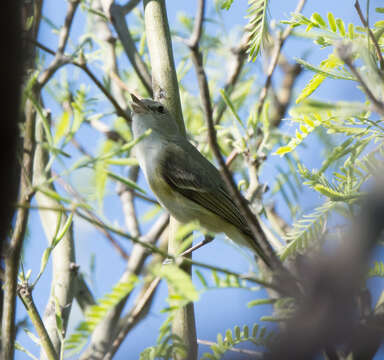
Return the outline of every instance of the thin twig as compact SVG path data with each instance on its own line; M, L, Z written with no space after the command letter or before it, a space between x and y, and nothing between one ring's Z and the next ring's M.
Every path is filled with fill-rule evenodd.
M384 59L379 45L376 38L368 24L366 19L365 19L363 14L358 0L356 0L354 5L362 23L367 30L370 37L374 45L377 55L379 59L381 69L384 70Z
M151 77L147 67L137 50L135 43L132 37L125 19L125 15L122 6L112 3L109 8L109 16L119 38L123 46L125 52L134 69L140 80L150 96L153 97L153 92L151 82Z
M88 122L93 128L97 130L103 134L110 140L117 142L125 143L125 140L121 134L115 130L111 128L106 124L98 119L94 118L96 119L93 119Z
M107 238L123 259L127 260L129 257L127 253L119 243L116 239L113 238L105 228L96 225L96 229L103 233L103 235ZM70 194L78 201L83 204L85 201L83 197L67 182L56 173L54 172L52 173L56 178L57 182ZM90 217L96 221L101 222L101 219L93 212L85 208L84 210L88 215Z
M72 24L75 13L78 6L81 0L72 0L68 2L68 7L63 27L61 28L59 37L58 46L55 56L52 62L44 71L39 77L38 80L39 87L42 88L49 80L53 75L62 65L66 64L67 60L64 55L64 51L69 38L69 34Z
M263 88L260 93L259 101L257 109L257 116L260 117L267 95L269 89L271 85L272 80L272 76L277 65L280 53L283 46L286 40L289 36L292 30L292 26L287 26L280 38L278 39L276 44L275 44L273 53L271 61L267 70L267 77ZM307 0L299 0L299 2L295 9L294 13L300 13L302 10Z
M75 13L78 6L80 2L80 0L71 0L69 1L68 2L68 7L63 27L61 28L60 32L58 45L57 54L64 54L64 52L67 42L68 42L69 34Z
M81 62L73 61L72 60L72 64L82 69L91 79L95 84L103 93L112 104L116 110L116 113L120 116L125 119L129 122L131 122L131 118L129 113L121 108L120 106L115 99L99 80L96 77L86 64Z
M131 118L129 113L122 109L121 107L107 89L97 78L89 68L83 60L78 61L68 56L63 55L60 59L60 66L68 64L71 64L78 67L84 71L112 104L115 109L117 114L125 119L129 122L131 122ZM45 74L40 78L39 85L46 83L51 76L57 71L59 67L56 64L55 67ZM27 39L34 43L38 47L47 52L51 54L55 54L54 52L44 45L35 40Z
M190 48L193 48L198 45L199 42L202 34L204 17L205 7L205 0L198 0L197 9L195 17L194 25L192 33L189 39L185 41L186 45Z
M349 68L353 74L362 86L364 92L372 103L375 110L382 116L384 116L384 103L378 100L369 88L362 77L360 73L354 65L352 61L352 57L349 50L350 49L343 45L338 48L338 54L339 56Z
M240 77L241 71L245 62L247 58L247 50L249 39L249 33L245 33L242 38L239 45L231 50L233 58L229 62L230 66L227 79L223 89L228 96L232 93ZM219 100L215 103L213 111L214 123L216 124L220 123L221 120L227 107L226 103L220 95Z
M35 305L29 288L27 283L22 283L18 288L17 292L22 302L33 325L36 331L41 345L46 355L48 360L57 360L58 358L56 352L46 329Z
M141 0L130 0L124 5L122 5L122 11L124 15L126 15L130 12L139 4Z

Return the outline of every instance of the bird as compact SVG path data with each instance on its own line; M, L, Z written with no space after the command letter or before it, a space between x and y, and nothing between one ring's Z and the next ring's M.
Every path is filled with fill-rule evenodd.
M131 93L132 123L132 130L134 139L139 139L151 128L150 134L142 138L135 146L135 154L147 182L160 204L175 218L182 223L186 223L197 220L201 226L210 232L217 233L224 233L234 242L250 249L268 265L269 261L260 245L252 235L250 228L233 199L218 169L193 146L182 133L173 117L162 103L149 99L140 99Z

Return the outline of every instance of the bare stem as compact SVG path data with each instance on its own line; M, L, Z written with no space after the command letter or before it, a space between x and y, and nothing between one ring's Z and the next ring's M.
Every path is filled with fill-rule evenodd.
M125 15L122 6L117 5L113 3L110 7L109 12L110 17L113 25L122 44L126 54L130 61L135 71L139 78L151 97L153 96L153 92L151 84L151 78L150 74L146 65L141 58L136 48L135 42L132 37L125 19Z
M289 36L292 30L292 26L288 26L284 31L280 38L277 41L274 48L272 56L271 61L267 70L267 77L264 86L261 91L258 104L257 111L258 117L259 117L263 108L270 86L271 86L272 76L276 67L278 63L280 53L283 46L286 40ZM300 13L304 6L307 0L300 0L294 12L296 13Z
M379 59L380 65L381 70L384 70L384 59L379 45L376 38L371 29L370 29L366 19L365 18L360 7L359 1L357 0L356 0L354 5L362 23L367 30L368 34L372 41L374 45L377 55Z
M2 359L13 359L15 330L15 315L17 280L21 251L27 227L29 211L29 204L33 194L31 187L33 167L33 158L35 150L35 138L34 134L35 118L35 112L32 103L28 100L26 104L25 113L25 128L22 160L19 196L19 202L25 206L17 211L16 219L11 239L6 251L5 262L5 276L3 306L2 327Z
M353 74L362 86L364 92L372 103L375 110L382 116L384 116L384 103L378 100L365 82L360 73L355 66L352 61L352 59L347 49L343 49L342 47L338 49L338 53L340 57L349 68Z
M57 360L58 358L57 354L53 345L46 329L43 323L36 307L33 300L32 295L29 288L27 283L23 283L25 284L20 285L17 292L24 305L28 315L36 331L42 347L48 360Z
M175 67L170 33L165 4L165 0L144 0L145 27L152 68L152 82L155 99L163 103L175 120L178 125L181 134L186 136L186 131L182 111L177 77ZM193 360L197 359L197 347L195 321L193 303L191 303L176 312L172 325L172 332L180 338L186 346L188 350L188 356L182 360ZM172 217L170 221L169 241L168 248L170 253L174 254L179 245L175 235L178 227L178 222ZM191 274L191 267L187 264L184 270ZM180 360L177 356L174 360Z

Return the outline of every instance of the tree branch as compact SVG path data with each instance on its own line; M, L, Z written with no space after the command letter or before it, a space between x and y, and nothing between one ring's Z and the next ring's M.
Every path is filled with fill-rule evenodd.
M384 70L384 59L379 45L375 36L369 26L366 19L365 19L360 7L359 1L357 0L356 0L354 5L362 23L367 30L368 34L372 41L374 45L379 61L381 70Z
M25 206L17 210L17 215L10 242L6 249L5 258L5 276L3 305L2 328L2 359L13 359L14 347L15 326L14 322L15 318L15 306L17 286L17 280L21 251L27 227L29 211L29 204L33 195L33 191L31 186L33 170L33 160L35 149L35 140L34 131L36 114L32 103L28 99L25 109L24 137L22 161L21 168L19 197L18 201Z
M126 22L124 15L123 7L112 3L109 9L109 16L119 38L122 44L126 54L132 65L136 73L150 96L151 97L153 96L153 92L151 84L151 78L150 74L146 65L141 58L136 48L135 42L132 37Z
M57 360L58 358L57 354L49 336L36 307L33 301L32 295L29 288L27 283L22 283L18 288L18 294L24 305L29 317L31 320L37 333L39 340L48 360Z
M4 258L5 265L3 291L0 297L2 303L1 312L1 351L0 358L5 359L14 359L14 347L16 332L15 322L17 281L21 253L27 226L30 202L33 195L31 187L33 168L33 159L35 147L34 125L35 121L35 110L30 100L25 101L24 118L20 116L19 102L23 76L35 68L35 47L28 43L21 43L20 35L23 27L31 17L34 21L27 31L27 35L32 38L37 38L42 12L43 1L39 0L32 3L10 3L9 13L2 22L3 35L5 40L3 45L8 51L7 55L2 56L9 61L2 66L3 84L8 88L3 98L5 110L3 114L5 120L1 129L6 129L10 131L3 131L2 148L7 148L1 156L2 164L7 174L2 179L2 192L8 193L2 198L1 223L5 226L1 228L2 242L4 236L4 246L0 250ZM26 207L18 209L15 218L12 233L9 242L5 243L6 236L9 232L9 225L13 211L9 211L16 197ZM19 143L11 141L17 141L21 120L23 120L23 140ZM7 83L10 75L13 83ZM9 179L15 181L9 185ZM10 30L13 36L8 36ZM7 103L7 95L10 101Z
M140 2L142 0L128 0L126 4L122 6L122 10L124 14L125 15L132 11Z
M382 116L384 116L384 103L378 100L365 82L360 73L354 65L352 59L349 45L340 45L337 49L337 53L340 58L349 68L353 74L362 86L364 92L372 103L375 110Z
M170 33L164 0L144 0L145 26L152 68L152 86L154 93L154 98L162 102L169 111L178 124L181 132L184 136L186 134L185 125L183 119L178 83L175 68Z
M72 225L57 245L52 252L52 263L53 273L51 285L51 294L47 304L44 316L44 323L57 355L61 352L61 336L65 336L72 303L74 294L75 260ZM35 153L34 164L33 184L36 189L45 189L49 192L56 191L54 186L48 179L52 176L46 171L49 160L49 151L43 145L47 140L42 121L36 123L36 138L37 144ZM64 213L60 218L55 211L39 211L41 221L49 246L51 246L55 238L56 229L66 222L67 217ZM61 203L57 200L49 196L44 192L37 190L35 197L39 207L47 207L58 208L62 207ZM55 306L60 306L60 310L63 322L62 327L65 334L59 334L57 327Z
M267 76L265 84L260 93L259 101L257 109L257 113L258 117L260 117L270 86L271 86L272 76L277 65L280 53L283 46L286 40L289 36L292 30L292 26L287 26L280 38L277 41L274 47L271 61L267 70ZM300 13L302 10L307 0L299 0L299 2L295 9L294 13Z
M181 134L186 137L186 131L182 111L177 77L175 67L170 33L165 4L165 0L144 0L144 13L146 33L151 62L152 72L152 84L155 99L163 103L177 123ZM186 359L193 360L197 359L197 350L196 333L194 311L193 303L190 303L176 312L172 324L172 332L179 337L186 346L188 354ZM174 256L178 250L179 245L176 234L179 223L172 217L170 221L170 225L168 251ZM186 262L184 268L187 273L191 274L191 267ZM175 356L175 360L179 360L179 356ZM171 287L168 292L172 292Z
M72 25L74 15L79 4L81 0L69 0L68 3L68 7L65 19L64 24L60 31L58 46L54 59L51 63L39 77L38 82L41 89L49 80L60 67L65 64L67 60L64 56L64 51L69 37L69 33Z

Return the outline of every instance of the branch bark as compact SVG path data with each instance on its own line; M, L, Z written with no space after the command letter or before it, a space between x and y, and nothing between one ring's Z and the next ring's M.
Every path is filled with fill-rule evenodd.
M1 250L4 251L5 277L3 288L1 327L1 358L10 360L14 358L15 323L17 278L21 253L27 225L29 212L29 204L33 194L31 187L35 141L34 135L35 113L32 103L27 100L24 111L24 138L20 148L21 165L17 166L16 136L18 135L19 121L19 97L22 84L21 80L22 70L26 73L35 67L35 47L28 43L21 44L20 34L22 25L26 24L28 19L33 15L34 21L31 27L27 32L29 37L36 39L40 23L43 0L31 3L19 4L18 2L10 4L10 12L2 23L4 38L12 42L10 47L6 46L9 58L4 55L4 59L10 59L13 64L3 64L2 69L7 74L2 74L3 84L8 88L2 94L12 96L8 103L4 96L4 104L8 110L4 115L6 120L3 126L10 129L1 133L8 138L0 143L6 149L1 152L3 168L7 169L7 174L2 181L12 179L13 183L5 183L1 188L6 194L2 199L3 203L1 213L2 232L1 236L2 240L8 231L8 223L11 219L10 203L16 197L17 187L19 187L18 201L27 206L17 211L16 218L11 239ZM8 75L12 76L12 81L7 81ZM8 31L12 31L12 36L8 36ZM24 54L24 58L20 55Z
M185 126L182 113L178 83L175 68L170 33L167 16L165 2L164 0L144 0L144 6L145 26L152 68L152 81L154 94L154 98L164 104L178 124L181 133L186 136ZM172 326L174 334L180 337L183 342L187 346L188 352L186 359L193 360L197 359L197 343L193 302L176 312ZM178 226L176 219L171 218L170 223L169 246L168 244L169 253L174 254L178 250L179 246L175 236ZM186 265L185 270L190 273L190 266Z
M55 350L58 355L60 353L61 345L61 339L57 328L55 306L58 304L62 313L64 337L67 326L72 302L74 297L75 259L72 226L52 252L52 261L53 273L51 285L51 295L45 310L44 319L44 323ZM46 141L42 121L36 123L36 140L38 143L35 154L33 183L36 188L45 189L49 191L55 191L54 185L49 182L50 174L46 172L46 167L49 161L49 154L47 149L43 146ZM56 211L39 211L42 225L50 247L54 238L60 217ZM61 203L55 199L38 190L36 193L36 200L39 207L47 207L58 208L62 207ZM63 213L62 218L62 225L67 220L67 216Z

